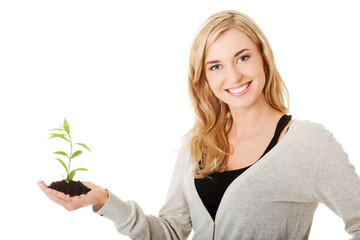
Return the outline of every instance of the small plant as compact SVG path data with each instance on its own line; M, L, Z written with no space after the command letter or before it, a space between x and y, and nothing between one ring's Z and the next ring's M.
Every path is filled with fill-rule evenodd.
M73 152L74 148L73 150L74 145L78 145L86 149L91 152L91 150L83 143L74 143L73 145L72 140L70 134L70 129L68 121L64 118L63 126L49 130L50 131L56 131L61 132L59 133L50 133L51 137L48 139L56 138L60 138L66 141L70 144L70 147L69 156L66 152L62 151L58 151L53 153L57 155L62 155L66 157L67 157L68 163L66 166L65 162L61 159L56 157L56 158L62 165L65 168L66 172L66 178L63 176L65 179L66 183L70 183L74 177L76 172L79 171L88 171L88 169L84 168L78 168L71 171L70 170L71 162L73 158L77 157L82 154L82 151L80 150ZM62 132L66 132L65 133L61 133Z

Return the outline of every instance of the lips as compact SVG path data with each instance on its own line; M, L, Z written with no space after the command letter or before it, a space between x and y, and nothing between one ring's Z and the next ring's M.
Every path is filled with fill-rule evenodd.
M250 86L252 81L248 82L239 86L232 88L227 89L225 90L231 94L231 95L235 95L237 96L245 94L248 91L246 91L249 87Z

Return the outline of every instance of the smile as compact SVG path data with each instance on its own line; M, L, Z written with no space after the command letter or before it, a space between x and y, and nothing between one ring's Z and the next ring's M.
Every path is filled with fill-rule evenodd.
M252 81L251 81L247 83L235 88L230 88L225 90L228 92L232 95L239 96L244 94L248 91L246 91L251 84Z

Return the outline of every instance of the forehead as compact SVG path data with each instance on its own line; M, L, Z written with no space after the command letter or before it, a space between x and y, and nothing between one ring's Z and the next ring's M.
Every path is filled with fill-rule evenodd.
M257 46L245 33L240 30L235 28L231 28L219 36L213 43L209 48L207 54L206 59L216 59L228 56L228 55L232 56L238 51L243 49L247 49L257 51Z

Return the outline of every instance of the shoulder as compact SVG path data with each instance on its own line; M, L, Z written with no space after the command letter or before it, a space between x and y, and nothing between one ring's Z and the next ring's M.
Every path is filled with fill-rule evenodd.
M284 139L287 138L287 144L293 149L297 151L305 151L309 154L315 155L323 150L327 145L329 140L332 136L332 133L322 124L318 123L308 120L302 120L294 119L290 126L287 134L285 134Z
M294 127L294 134L298 136L299 137L303 137L309 140L324 140L329 138L332 134L323 124L314 122L309 120L304 120L294 119L290 128Z
M284 138L287 137L287 140L285 141L286 145L285 145L291 153L296 155L295 159L299 160L300 158L302 164L308 163L311 165L305 165L313 167L317 164L317 160L321 159L325 152L329 152L329 148L335 147L337 150L339 145L334 141L333 135L323 124L307 120L302 120L294 119L290 127L288 132Z

